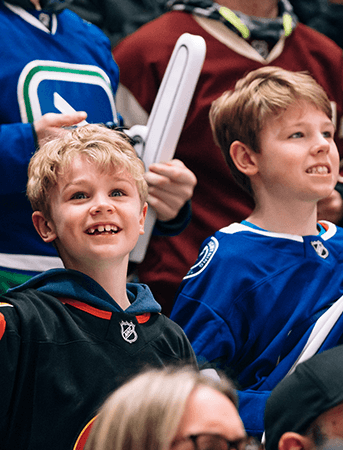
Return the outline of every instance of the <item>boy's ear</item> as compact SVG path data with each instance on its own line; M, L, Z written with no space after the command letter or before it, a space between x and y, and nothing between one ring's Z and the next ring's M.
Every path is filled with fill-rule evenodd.
M32 215L32 220L35 228L38 233L44 242L49 243L55 240L57 236L55 230L54 231L54 226L52 221L47 221L44 216L42 212L38 211L34 211Z
M146 217L146 216L148 209L148 205L146 201L145 203L142 210L141 214L140 223L140 235L143 235L145 231L144 230L144 225Z
M255 175L258 171L258 167L256 157L256 153L248 146L240 141L234 141L230 147L230 155L235 165L239 171L248 176Z
M312 443L310 438L306 436L304 436L294 432L286 432L281 436L278 447L279 450L309 450L313 447L313 443Z

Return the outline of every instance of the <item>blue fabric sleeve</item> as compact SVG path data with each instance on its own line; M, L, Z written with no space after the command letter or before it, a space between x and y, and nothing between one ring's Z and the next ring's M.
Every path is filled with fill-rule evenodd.
M223 365L219 366L217 364L215 368L227 371L235 355L239 353L240 342L238 342L237 337L230 328L227 322L222 319L215 311L203 302L190 298L181 292L174 307L171 315L171 319L178 323L185 332L190 341L198 359L199 365L216 360L223 360Z
M253 436L261 439L262 435L264 431L264 414L266 402L270 395L272 391L262 391L246 390L244 391L237 391L239 399L239 412L247 433L249 436Z
M0 195L5 195L25 192L27 180L27 168L30 160L35 151L35 141L31 123L25 124L17 123L16 124L0 125L0 177L1 181L0 188Z

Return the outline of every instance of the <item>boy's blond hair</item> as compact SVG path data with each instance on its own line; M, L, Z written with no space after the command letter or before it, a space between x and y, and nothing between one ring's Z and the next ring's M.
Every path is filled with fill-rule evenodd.
M332 117L331 104L323 88L308 74L304 72L292 72L276 67L268 66L251 72L236 83L234 90L225 92L216 100L212 104L209 117L215 143L220 147L235 180L244 189L252 195L250 179L237 169L230 155L230 146L235 140L243 143L256 153L260 153L260 133L269 118L279 116L291 105L304 101L323 111L331 121Z
M189 366L182 368L173 368L151 369L138 375L118 389L109 397L102 407L98 416L95 420L84 450L163 450L171 448L185 409L188 398L193 391L200 386L208 386L223 394L237 407L237 396L232 383L222 375L220 380L207 377Z
M127 137L124 133L98 125L86 125L66 131L61 136L47 142L35 153L30 162L28 172L27 195L34 211L41 211L46 219L50 219L50 196L52 188L57 184L57 179L68 167L73 158L77 155L85 155L89 161L93 162L104 172L111 170L127 170L135 180L141 201L142 208L147 198L148 188L144 176L145 171L143 162L137 156Z

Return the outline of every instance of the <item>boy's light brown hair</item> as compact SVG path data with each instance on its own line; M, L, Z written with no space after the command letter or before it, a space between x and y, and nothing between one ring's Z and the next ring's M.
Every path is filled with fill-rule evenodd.
M109 129L104 126L91 124L72 129L65 132L61 136L47 142L35 153L30 162L28 172L27 195L32 207L33 211L41 211L46 219L50 219L50 197L52 188L57 184L58 176L63 175L73 158L77 155L85 155L90 162L94 162L102 171L107 172L111 170L127 170L135 180L140 198L142 207L146 201L148 193L148 188L144 176L145 171L143 162L139 159L125 134L115 130Z
M237 183L248 193L253 194L249 178L237 169L230 155L231 144L235 141L239 141L243 143L256 153L260 153L260 133L265 124L271 117L275 117L281 114L290 106L303 101L308 103L322 111L332 120L332 111L330 102L323 88L308 74L304 72L292 72L276 67L268 66L251 72L236 83L234 90L225 92L216 100L212 104L209 115L212 130L215 143L220 147L232 174Z

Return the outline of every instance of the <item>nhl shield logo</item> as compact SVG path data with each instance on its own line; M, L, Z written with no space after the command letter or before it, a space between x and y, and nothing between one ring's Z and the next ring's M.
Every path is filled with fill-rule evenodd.
M317 240L318 241L311 241L311 244L316 252L321 258L325 259L328 257L329 253L330 252L326 249L321 241Z
M126 321L122 321L121 323L120 321L121 330L121 334L124 340L128 342L129 343L134 343L138 338L137 332L135 330L135 325L132 321L128 322Z

